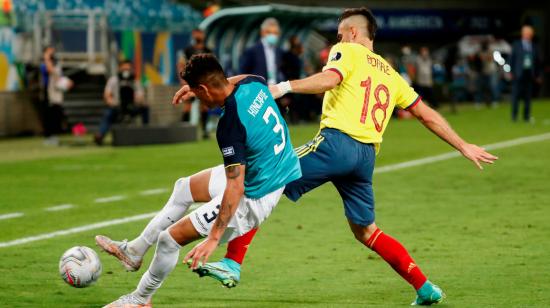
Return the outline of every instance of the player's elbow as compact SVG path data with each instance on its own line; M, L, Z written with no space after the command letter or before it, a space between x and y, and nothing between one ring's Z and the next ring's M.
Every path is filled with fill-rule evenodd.
M333 89L334 88L340 83L340 79L335 78L331 78L327 80L323 83L323 85L324 91L328 91Z
M323 91L328 91L336 87L341 82L341 78L339 74L338 74L333 71L329 70L324 72L324 78L321 79L321 87L325 90Z
M436 121L436 118L437 112L422 102L421 102L416 106L415 106L409 110L422 124L427 125Z

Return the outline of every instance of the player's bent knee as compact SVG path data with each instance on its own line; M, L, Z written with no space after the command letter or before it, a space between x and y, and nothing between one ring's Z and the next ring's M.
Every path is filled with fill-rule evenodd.
M174 191L177 192L182 192L186 190L190 189L190 177L185 177L177 179L174 185Z
M161 252L168 252L176 250L179 250L181 247L177 242L167 230L163 231L159 234L158 243L157 249Z

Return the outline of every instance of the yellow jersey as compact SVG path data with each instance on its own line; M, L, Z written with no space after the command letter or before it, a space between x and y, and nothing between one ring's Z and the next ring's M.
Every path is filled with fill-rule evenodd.
M328 62L322 71L331 70L340 75L341 81L339 85L325 93L320 124L321 128L332 128L340 130L361 143L374 143L378 151L385 129L390 119L395 106L402 109L406 109L414 106L420 101L420 97L394 69L380 56L376 54L363 45L355 43L338 43L331 48Z

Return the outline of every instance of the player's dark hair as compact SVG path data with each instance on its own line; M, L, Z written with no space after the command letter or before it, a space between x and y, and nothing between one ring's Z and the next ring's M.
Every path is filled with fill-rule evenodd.
M374 39L377 29L377 23L375 18L372 12L368 8L364 7L358 8L351 8L345 9L339 18L339 23L348 18L352 16L359 15L364 16L367 20L367 29L368 35L371 40L375 40Z
M206 53L200 53L192 56L186 65L185 70L180 73L180 77L188 83L191 88L197 88L199 84L207 84L214 87L221 87L228 83L223 69L214 55Z

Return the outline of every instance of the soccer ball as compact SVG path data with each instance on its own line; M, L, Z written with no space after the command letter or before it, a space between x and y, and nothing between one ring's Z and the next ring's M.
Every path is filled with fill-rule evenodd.
M66 251L62 256L59 263L59 272L64 281L70 285L77 288L81 288L89 286L96 282L101 274L102 270L102 266L99 258L96 252L90 248L85 246L76 246Z

